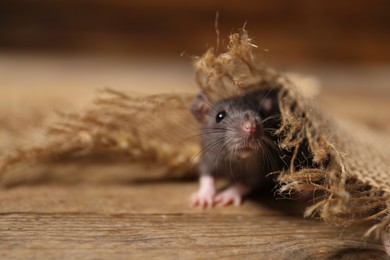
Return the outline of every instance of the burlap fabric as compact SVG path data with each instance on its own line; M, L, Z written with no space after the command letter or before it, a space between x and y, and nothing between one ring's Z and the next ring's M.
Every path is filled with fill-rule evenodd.
M390 137L380 134L362 125L330 117L314 103L313 99L298 85L255 60L252 54L253 43L243 29L241 33L230 35L230 43L225 53L217 54L212 48L202 56L195 58L194 65L199 88L213 101L232 96L244 94L255 89L278 88L282 119L281 126L276 135L280 148L292 150L295 155L304 141L308 141L309 151L313 156L314 164L301 166L293 159L288 169L278 175L277 182L278 192L283 195L302 191L313 191L320 196L306 209L305 216L317 215L331 223L344 226L365 221L373 221L373 227L367 232L379 231L388 225L390 184L389 173ZM145 164L155 164L165 169L165 173L177 176L193 175L199 151L197 130L199 126L188 110L193 97L189 94L166 94L147 96L136 96L105 89L100 94L91 108L81 113L71 114L61 114L45 122L46 127L41 126L22 133L11 142L2 143L1 152L1 166L2 176L9 175L14 171L23 169L27 166L42 164L50 165L57 160L64 158L92 157L97 154L115 157L123 157L136 163Z

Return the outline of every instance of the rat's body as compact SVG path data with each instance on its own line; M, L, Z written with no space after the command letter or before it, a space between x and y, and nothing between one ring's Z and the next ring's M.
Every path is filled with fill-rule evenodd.
M216 204L226 205L231 203L240 204L242 197L254 189L264 184L267 174L282 170L286 165L282 159L283 151L278 148L273 132L279 127L280 115L276 91L256 91L243 96L234 97L211 104L202 93L198 95L194 102L192 110L196 118L202 123L201 132L201 141L202 151L199 164L200 180L200 190L192 195L192 205L204 207ZM219 177L228 178L232 182L232 186L217 195L214 181Z

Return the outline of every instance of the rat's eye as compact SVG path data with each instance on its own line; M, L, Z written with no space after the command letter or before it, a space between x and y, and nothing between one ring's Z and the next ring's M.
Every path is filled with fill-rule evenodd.
M224 111L219 112L216 116L216 122L218 123L222 121L226 116L226 112Z

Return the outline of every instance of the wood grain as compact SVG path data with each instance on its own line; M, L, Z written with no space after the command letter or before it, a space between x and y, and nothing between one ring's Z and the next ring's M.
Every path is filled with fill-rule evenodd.
M276 208L270 200L246 201L242 207L237 208L233 207L202 210L190 208L187 199L191 192L196 189L196 183L161 183L140 185L117 185L35 186L23 186L0 193L0 258L5 259L56 259L60 258L97 259L132 259L146 258L162 259L237 258L244 257L250 259L334 259L342 257L346 259L381 259L385 257L380 244L370 241L362 241L361 236L369 226L362 226L346 229L329 226L318 220L305 220L296 212L286 209L284 202L278 202Z

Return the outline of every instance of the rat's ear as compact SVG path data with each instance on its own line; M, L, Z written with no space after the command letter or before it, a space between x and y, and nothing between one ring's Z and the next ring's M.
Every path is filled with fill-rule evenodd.
M261 102L262 111L263 111L267 114L272 114L278 111L278 101L277 94L273 92L268 92L270 93L265 94Z
M203 92L199 92L194 99L194 100L190 109L190 110L196 119L200 122L204 122L206 118L206 114L209 113L209 112L211 108L211 104L209 100L206 95Z
M273 104L274 102L271 97L265 97L262 101L262 109L267 112L271 112L273 108L274 104Z

